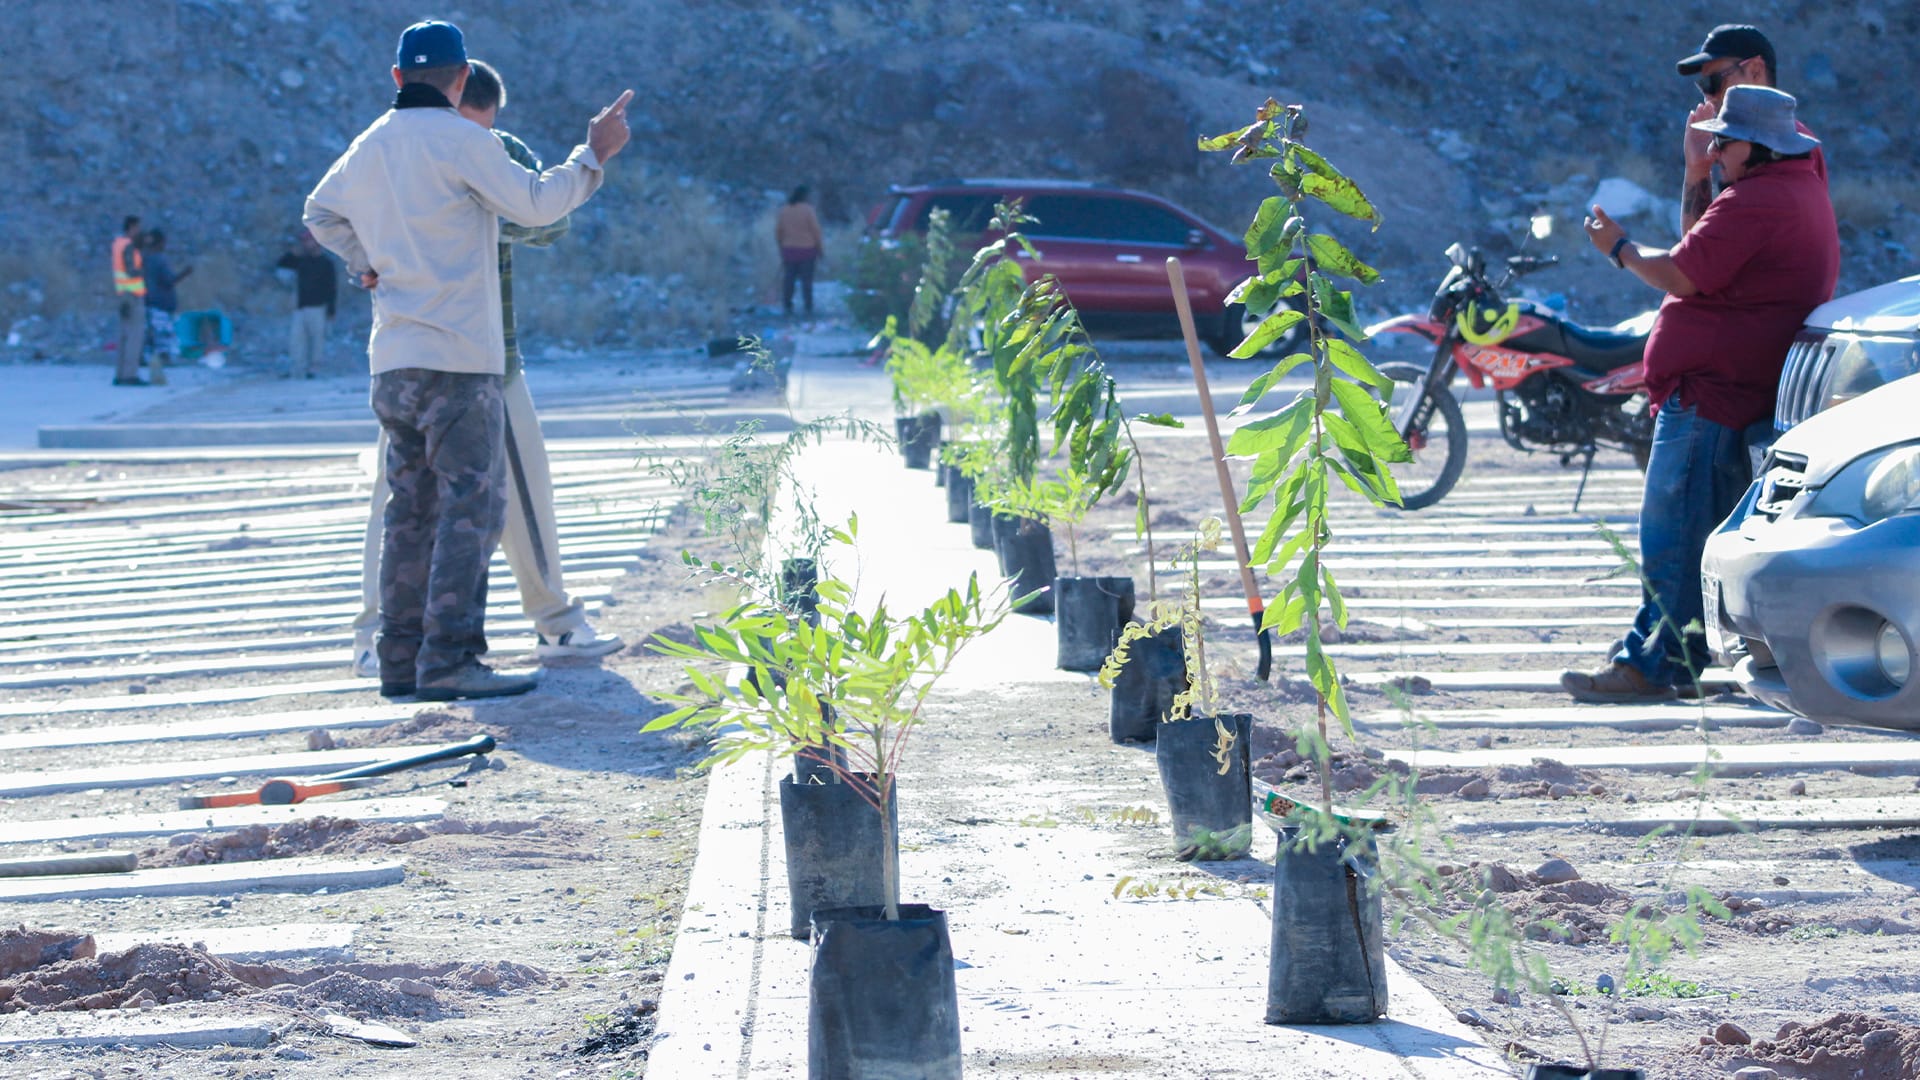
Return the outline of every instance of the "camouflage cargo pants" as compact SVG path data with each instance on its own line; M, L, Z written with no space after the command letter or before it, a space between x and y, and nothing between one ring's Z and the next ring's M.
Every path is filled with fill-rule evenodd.
M377 647L383 683L412 684L445 676L485 650L484 623L488 563L502 531L506 499L502 445L505 425L501 376L403 369L374 374L370 401L387 437L386 468L390 494L385 510L380 577L381 632Z

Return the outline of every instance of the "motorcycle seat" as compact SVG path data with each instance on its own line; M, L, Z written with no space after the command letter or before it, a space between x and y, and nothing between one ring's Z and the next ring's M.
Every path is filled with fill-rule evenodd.
M1611 371L1643 360L1648 334L1644 332L1622 332L1616 329L1591 328L1568 322L1560 322L1564 347L1563 354L1581 366L1596 371Z

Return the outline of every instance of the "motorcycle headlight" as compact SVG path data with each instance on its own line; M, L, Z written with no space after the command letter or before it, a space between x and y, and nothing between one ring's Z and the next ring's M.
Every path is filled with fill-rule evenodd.
M1893 516L1920 508L1920 444L1907 444L1873 452L1849 463L1815 494L1806 512L1811 516L1848 518L1864 527Z
M1920 352L1916 351L1915 341L1908 337L1856 337L1848 335L1831 360L1819 409L1827 409L1920 370ZM1837 335L1829 341L1842 340Z

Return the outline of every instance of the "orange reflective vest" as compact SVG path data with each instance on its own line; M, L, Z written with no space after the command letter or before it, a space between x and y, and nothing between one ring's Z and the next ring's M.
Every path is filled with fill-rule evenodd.
M146 289L143 271L143 261L138 249L129 237L122 235L113 240L111 257L115 294L145 297Z

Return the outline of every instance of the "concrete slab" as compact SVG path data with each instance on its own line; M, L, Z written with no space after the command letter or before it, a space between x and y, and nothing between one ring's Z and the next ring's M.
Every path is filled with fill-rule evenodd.
M340 962L353 960L355 940L360 923L292 923L267 926L227 926L200 928L192 931L160 930L146 932L94 933L98 953L120 952L138 945L159 943L202 946L213 955L241 963L258 963L291 959Z
M72 1013L9 1016L5 1030L0 1032L0 1049L18 1050L37 1048L105 1046L195 1048L226 1046L261 1048L269 1044L282 1019L265 1017L257 1018L199 1017L188 1014L183 1006L132 1012Z
M1511 597L1398 597L1348 596L1342 592L1350 611L1403 610L1432 611L1467 610L1510 610L1520 606L1530 610L1551 611L1585 610L1632 613L1639 608L1638 596L1606 597L1567 596L1547 598L1533 597L1523 599ZM1245 608L1245 597L1203 597L1201 605L1206 610Z
M1592 812L1574 817L1562 815L1497 819L1458 813L1450 819L1450 827L1473 831L1509 831L1579 827L1635 835L1666 829L1698 835L1718 835L1739 832L1778 830L1818 831L1823 830L1920 829L1920 795L1866 798L1796 798L1777 800L1713 800L1702 804L1689 800L1666 805L1640 808L1609 805L1591 807Z
M55 747L176 741L303 730L372 727L412 718L423 705L381 705L366 707L208 717L164 723L45 728L0 734L0 751Z
M385 823L434 820L443 816L448 805L444 800L424 797L372 798L319 798L289 806L249 806L143 814L112 815L40 820L8 821L0 831L0 844L54 843L111 838L167 836L185 832L222 832L258 825L271 826L324 816Z
M109 696L73 698L51 701L14 701L0 703L0 717L46 716L142 710L269 700L276 697L328 694L372 692L378 688L373 680L352 678L317 681L258 684L172 693L120 694Z
M1536 758L1550 759L1575 768L1644 770L1685 774L1708 764L1716 775L1736 775L1788 770L1802 771L1840 769L1865 772L1900 773L1920 771L1920 740L1843 743L1819 742L1775 744L1578 747L1538 747L1455 752L1388 750L1386 757L1422 769L1449 767L1470 769L1528 765Z
M1416 699L1412 717L1414 724L1431 725L1443 730L1461 728L1524 728L1576 730L1591 728L1653 731L1693 729L1703 723L1708 727L1785 727L1792 715L1758 706L1711 704L1672 704L1637 706L1580 706L1473 710L1421 710ZM1355 716L1355 724L1373 727L1400 727L1406 719L1398 710L1380 710Z
M1345 677L1358 685L1381 686L1416 678L1427 680L1434 690L1459 691L1494 691L1498 690L1564 694L1560 681L1562 670L1537 670L1435 671L1430 670L1341 672ZM1714 669L1702 674L1702 686L1711 693L1739 688L1731 670ZM1604 655L1606 646L1589 644L1581 647L1580 651L1592 651L1595 656Z
M53 425L39 427L37 445L42 449L159 448L256 445L372 444L377 435L377 424L370 420L328 420L300 419L283 422L238 421L190 423L141 423ZM793 421L784 409L712 409L692 412L680 410L611 412L595 416L541 417L542 432L552 438L605 438L693 434L728 429L742 420L759 420L765 430L790 430Z
M342 749L93 767L88 768L0 774L0 796L9 797L100 788L137 787L226 776L292 776L330 772L421 753L436 748L430 744Z
M210 895L252 890L279 891L326 889L332 891L398 884L404 877L404 861L373 861L320 858L292 858L278 860L145 870L107 877L56 877L14 881L0 880L0 903L15 903L131 897Z

